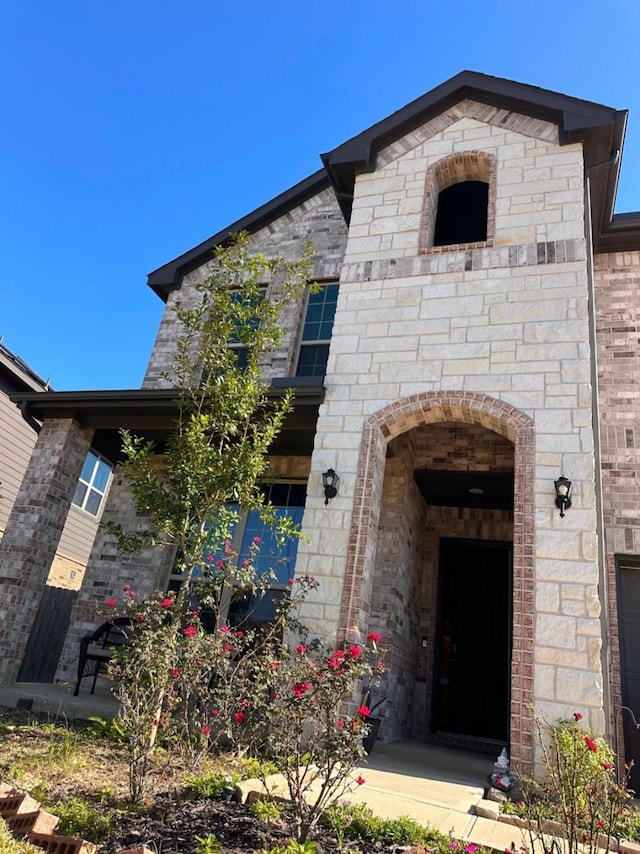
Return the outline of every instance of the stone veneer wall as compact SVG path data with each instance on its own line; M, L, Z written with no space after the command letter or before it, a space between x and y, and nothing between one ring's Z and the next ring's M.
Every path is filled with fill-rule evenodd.
M315 564L321 552L325 577L345 580L344 598L318 603L320 632L365 630L362 623L371 606L370 589L378 511L383 496L380 466L391 425L379 414L430 395L447 400L488 397L525 418L516 442L516 484L526 482L526 493L516 495L514 543L516 568L515 600L524 602L522 613L514 612L514 668L530 655L529 664L512 676L512 731L519 731L519 749L530 750L527 697L534 698L540 711L552 718L569 715L578 704L593 727L603 728L597 550L587 273L584 236L582 146L557 144L557 129L547 124L465 102L380 152L375 172L358 175L326 382L327 394L320 412L311 480L330 464L341 474L340 493L327 515L312 487L304 522L312 541L298 555L300 572ZM420 230L427 171L440 159L460 151L484 151L497 157L495 246L421 255ZM575 501L571 513L561 520L554 505L553 479L563 472L573 480ZM429 420L463 420L455 404L450 419L429 416ZM499 416L483 425L502 432ZM535 638L534 650L524 648L528 634ZM355 603L359 603L357 627L351 622ZM533 597L542 613L534 622ZM420 422L407 418L405 430ZM365 425L381 423L377 433ZM403 431L396 419L393 435Z
M614 716L622 702L615 555L640 555L640 398L640 251L599 255L594 259L597 342L598 346L598 386L600 402L601 457L607 581L609 602L610 673ZM617 715L611 723L616 733L619 756L624 757L624 743L621 717Z

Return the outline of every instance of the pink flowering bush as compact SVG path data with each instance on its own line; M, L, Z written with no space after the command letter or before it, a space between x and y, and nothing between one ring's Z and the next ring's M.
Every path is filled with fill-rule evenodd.
M627 787L629 768L622 769L619 778L616 771L614 751L603 737L584 729L581 723L583 715L577 710L571 718L552 725L541 719L535 719L545 776L541 782L529 776L522 779L523 800L517 808L518 813L527 819L532 850L542 850L547 854L596 854L603 839L607 841L621 832L630 797ZM549 836L548 819L557 822L553 840Z
M299 643L289 650L285 644L275 645L257 663L258 682L263 689L256 695L246 723L245 737L255 750L259 745L285 779L291 804L292 831L300 842L304 842L316 826L323 811L348 790L366 784L365 777L353 773L364 753L361 741L368 732L368 707L354 702L355 693L366 692L382 670L377 642L368 640L363 644L352 643L336 649L326 649L318 642L313 644ZM278 662L278 668L271 667L274 661Z

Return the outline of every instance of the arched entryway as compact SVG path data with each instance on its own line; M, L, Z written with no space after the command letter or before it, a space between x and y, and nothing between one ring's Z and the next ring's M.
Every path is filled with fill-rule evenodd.
M395 709L390 709L392 737L427 737L437 730L433 716L442 710L443 698L436 697L436 657L442 656L442 639L447 617L442 600L451 595L443 584L442 560L451 560L442 544L448 537L455 552L455 540L464 539L464 548L485 548L488 540L494 553L484 563L493 565L504 554L507 603L509 673L505 678L509 695L507 718L511 757L521 763L530 762L532 747L529 708L533 695L533 425L528 415L484 394L432 392L397 401L372 415L365 427L358 469L353 519L341 613L340 633L343 638L359 636L389 620L402 624L389 651L389 679L403 683L394 686ZM466 468L450 460L462 460L466 442L468 462L477 450L494 455L493 469L510 478L508 505L502 514L493 512L490 519L477 514L472 528L467 524L460 538L458 520L464 517L464 508L433 511L433 496L424 495L418 477L421 459L435 460L434 447L453 456L438 466L448 481ZM478 667L493 665L489 645L478 639ZM429 585L430 614L417 615L426 600L420 585ZM491 703L491 697L468 696L469 714L477 703ZM486 468L477 455L467 468L467 472ZM416 626L425 626L425 618L431 628L416 638ZM431 565L432 569L418 574L409 567ZM394 596L401 600L389 611L389 603ZM408 684L411 680L424 682L423 688ZM394 581L404 577L402 590ZM430 520L422 508L432 508ZM442 524L433 522L439 511ZM423 661L416 649L424 649ZM429 537L439 541L435 548ZM421 442L429 452L420 451Z

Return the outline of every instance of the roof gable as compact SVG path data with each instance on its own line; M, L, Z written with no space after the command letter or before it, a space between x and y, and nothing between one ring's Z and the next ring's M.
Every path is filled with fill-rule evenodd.
M590 176L591 204L595 251L617 251L628 248L640 248L640 213L613 215L627 112L529 85L472 71L463 71L374 125L321 156L324 168L197 246L154 271L148 277L148 285L165 301L170 291L180 287L182 276L210 259L214 247L226 241L230 234L242 230L254 232L327 187L332 186L346 221L350 220L356 173L375 169L379 153L414 130L433 121L448 121L447 113L456 114L456 106L465 101L491 108L487 120L510 124L516 116L553 124L557 127L559 145L580 141L584 145L585 167Z

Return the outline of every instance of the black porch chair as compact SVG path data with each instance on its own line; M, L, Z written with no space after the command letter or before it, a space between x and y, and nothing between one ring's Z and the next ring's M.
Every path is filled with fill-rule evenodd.
M94 692L98 675L105 672L112 655L112 648L125 644L130 642L130 632L126 631L133 625L131 618L126 617L118 617L110 621L103 623L93 634L85 636L80 640L80 648L78 666L78 674L74 692L74 696L78 695L82 679L93 676L91 695Z

